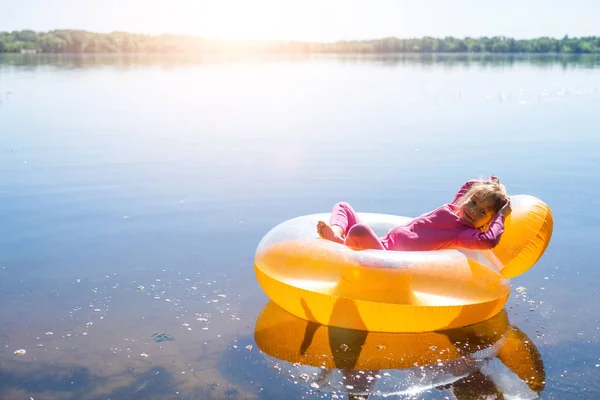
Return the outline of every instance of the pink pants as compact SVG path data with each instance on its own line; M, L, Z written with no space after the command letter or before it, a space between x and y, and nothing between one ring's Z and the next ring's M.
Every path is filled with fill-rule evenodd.
M372 249L383 250L387 250L380 239L369 226L360 222L357 214L351 206L345 202L341 202L334 205L330 219L330 226L336 225L343 229L345 240L345 245L352 248L360 250Z

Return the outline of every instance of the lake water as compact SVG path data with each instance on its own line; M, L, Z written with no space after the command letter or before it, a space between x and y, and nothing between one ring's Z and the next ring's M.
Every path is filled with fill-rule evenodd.
M460 56L292 56L241 58L0 55L0 398L5 399L356 399L369 388L372 398L501 398L600 398L599 244L600 57ZM512 293L503 313L478 331L465 329L445 334L397 335L369 334L309 326L269 303L254 277L253 262L256 246L270 227L295 216L329 211L334 203L343 199L359 210L414 216L448 202L466 179L498 174L511 193L533 194L551 205L555 222L552 242L537 266L511 281ZM282 337L301 337L316 328L313 344L330 366L303 364ZM430 353L452 347L481 354L469 365ZM359 354L366 343L377 343L381 353Z

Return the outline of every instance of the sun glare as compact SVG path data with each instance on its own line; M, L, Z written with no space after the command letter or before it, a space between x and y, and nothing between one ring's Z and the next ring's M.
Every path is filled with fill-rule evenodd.
M217 39L264 40L324 40L332 21L327 24L319 13L319 6L317 0L307 0L303 2L285 2L274 0L222 0L216 1L182 0L172 0L166 9L163 0L145 5L146 11L155 15L147 21L145 31L157 33L177 32L178 33Z

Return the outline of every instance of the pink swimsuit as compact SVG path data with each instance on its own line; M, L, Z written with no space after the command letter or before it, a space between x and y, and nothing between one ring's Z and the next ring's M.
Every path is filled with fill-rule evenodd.
M430 212L421 215L403 225L398 226L393 229L383 238L378 238L373 230L359 221L357 214L348 203L338 203L333 208L329 225L336 225L342 228L345 235L354 226L359 225L363 226L363 231L369 232L372 237L370 241L377 240L382 244L382 249L391 250L414 251L437 250L455 248L480 249L490 249L497 245L504 230L504 215L498 214L492 220L490 226L486 232L482 232L466 222L461 220L458 214L459 207L455 202L466 193L477 180L472 180L465 183L456 194L452 202L444 205Z

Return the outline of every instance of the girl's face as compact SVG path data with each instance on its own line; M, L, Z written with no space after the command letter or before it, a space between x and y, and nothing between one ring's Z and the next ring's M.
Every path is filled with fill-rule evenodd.
M491 221L495 214L493 207L493 199L482 200L476 194L465 201L465 203L459 208L459 217L464 221L476 228L480 228L487 225Z

